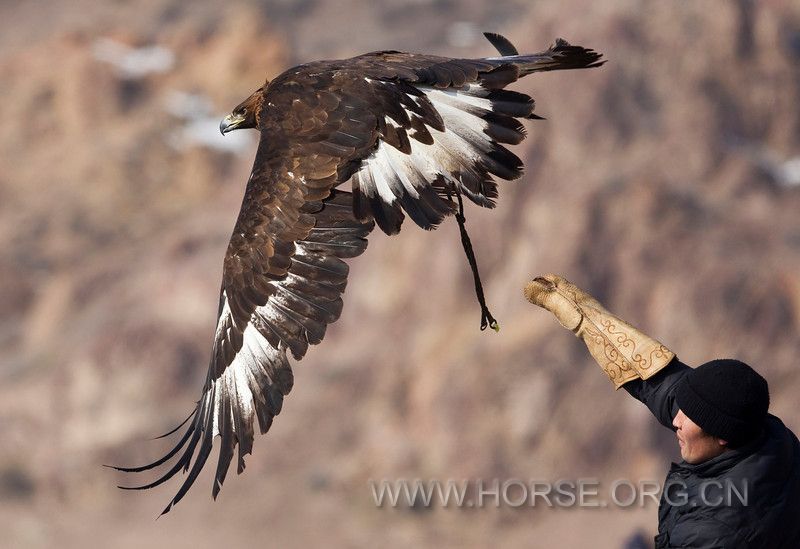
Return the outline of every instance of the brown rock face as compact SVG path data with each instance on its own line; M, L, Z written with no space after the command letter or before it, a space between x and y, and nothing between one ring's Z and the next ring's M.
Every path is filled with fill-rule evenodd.
M491 2L282 2L183 3L172 0L52 3L36 0L0 6L0 379L0 529L9 547L375 546L502 547L523 546L618 547L636 531L655 532L656 507L554 510L543 504L470 509L374 506L368 479L513 480L600 479L602 493L615 479L660 480L677 451L670 436L624 393L614 391L574 337L519 294L534 275L556 271L595 294L609 309L662 341L688 363L733 356L753 364L771 383L773 412L799 431L800 272L800 10L790 3L710 3ZM529 137L515 149L528 165L522 180L502 185L497 210L466 212L488 299L502 332L481 333L471 277L453 221L430 234L408 226L396 238L374 233L367 253L352 262L343 316L295 369L296 385L269 435L258 439L245 476L229 478L216 504L208 496L210 473L167 518L152 522L175 488L129 494L113 487L123 480L100 463L133 464L160 454L169 442L144 440L177 425L198 398L210 350L223 256L255 151L255 134L220 137L216 125L223 113L290 64L390 48L462 56L495 55L476 30L499 30L524 51L539 50L557 36L602 51L609 62L599 70L530 76L516 87L534 95L542 120L527 124Z

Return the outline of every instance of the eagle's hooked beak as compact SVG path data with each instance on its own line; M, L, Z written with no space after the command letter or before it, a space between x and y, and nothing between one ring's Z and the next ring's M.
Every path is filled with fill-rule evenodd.
M219 128L222 135L223 135L238 128L245 120L244 114L237 114L231 113L225 117L221 120Z

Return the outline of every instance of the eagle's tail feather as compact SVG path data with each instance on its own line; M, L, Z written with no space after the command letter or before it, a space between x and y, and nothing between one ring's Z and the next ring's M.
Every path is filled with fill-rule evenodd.
M512 55L505 55L488 59L501 62L499 68L487 74L492 74L506 66L510 65L518 69L518 77L522 77L535 72L599 67L606 62L601 60L602 54L590 49L579 46L574 46L562 38L558 38L546 51L534 54Z

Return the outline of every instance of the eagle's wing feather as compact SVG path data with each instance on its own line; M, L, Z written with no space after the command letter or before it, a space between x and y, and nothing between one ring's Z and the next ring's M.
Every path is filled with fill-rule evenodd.
M300 202L292 198L301 187L285 181L269 186L286 189L285 198L269 200L253 189L257 176L251 178L243 207L226 257L216 334L206 383L188 428L176 446L161 459L142 467L117 469L130 472L144 471L161 465L180 453L177 462L158 479L135 489L146 489L160 485L182 470L190 472L164 512L168 512L185 494L194 482L210 455L214 436L220 435L220 450L212 493L216 498L238 446L238 473L245 468L244 456L251 453L256 420L261 434L269 429L293 383L293 376L287 355L289 350L296 360L303 357L309 344L320 343L328 325L340 316L348 269L343 259L357 256L367 247L366 237L374 225L354 219L350 193L333 190L324 200ZM259 200L264 211L273 213L260 217L246 206L248 201ZM271 267L271 259L278 257L277 264L287 267ZM246 251L248 246L261 246L261 251ZM288 243L284 238L298 238Z
M374 219L384 232L391 234L398 232L407 213L417 225L433 230L453 208L449 193L463 193L476 204L491 208L498 194L495 179L511 180L522 176L523 162L503 145L520 143L526 135L520 119L533 119L534 100L528 95L503 89L506 85L531 72L595 66L602 63L596 52L558 40L547 51L529 55L511 55L482 59L453 59L388 51L367 54L352 59L350 65L359 78L366 81L370 89L367 103L378 118L377 140L352 177L356 215L361 219Z

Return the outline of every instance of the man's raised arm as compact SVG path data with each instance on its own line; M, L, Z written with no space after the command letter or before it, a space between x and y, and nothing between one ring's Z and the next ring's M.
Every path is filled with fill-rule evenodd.
M660 343L609 312L594 298L562 277L555 274L534 278L525 288L525 295L530 302L551 312L564 327L570 330L583 340L592 356L601 367L617 389L623 387L633 396L648 406L660 423L672 429L672 421L678 409L674 399L674 389L677 382L691 369L676 358L673 352Z

